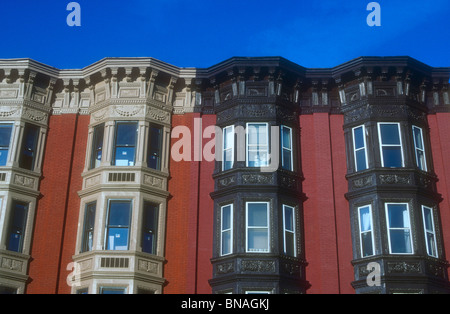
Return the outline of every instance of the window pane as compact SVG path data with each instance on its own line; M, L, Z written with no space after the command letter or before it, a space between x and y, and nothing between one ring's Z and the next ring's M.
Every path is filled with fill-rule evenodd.
M137 134L137 123L133 122L128 122L122 123L124 122L118 122L116 125L116 145L119 146L135 146L136 142Z
M253 228L248 230L248 251L260 252L263 251L268 251L268 232L267 228Z
M363 257L370 256L374 255L372 237L372 232L366 232L361 234L362 255Z
M291 138L291 129L290 129L286 127L282 127L282 147L285 148L289 149L293 148L291 146L292 139Z
M107 250L128 250L128 228L120 228L110 227L107 234L108 238L108 243Z
M409 228L410 226L408 209L406 204L389 204L388 207L389 223L389 227L392 228Z
M231 206L224 206L222 209L222 230L226 230L231 228Z
M424 220L425 230L428 231L433 232L434 230L433 222L432 217L432 211L430 208L424 207L423 208Z
M87 204L86 207L84 226L83 238L82 251L83 252L91 251L93 248L93 237L94 233L95 219L96 204L94 201L93 203Z
M427 251L428 255L435 257L437 257L436 244L435 239L435 235L432 233L427 232L426 235L427 247Z
M284 217L285 229L289 231L294 232L294 208L286 206L284 206Z
M25 232L26 223L28 211L28 204L24 203L17 202L13 202L10 222L9 229L9 240L7 249L11 251L18 252L22 252L23 246L23 239Z
M231 252L232 243L231 242L231 231L225 231L227 232L222 232L222 250L221 255L223 255L230 254Z
M154 126L150 128L150 130L148 147L148 151L147 162L149 168L157 170L160 170L161 166L161 157L162 135L162 129L159 127L154 127Z
M380 126L381 136L381 140L383 145L400 145L400 138L398 124L381 124Z
M103 124L94 128L91 157L90 169L96 168L96 167L100 166L100 164L102 156L103 140L104 136L104 124Z
M32 170L34 169L34 162L36 151L38 136L39 131L39 127L34 126L29 124L28 123L25 127L21 154L19 164L20 167L25 169Z
M109 225L112 226L129 226L130 218L130 214L131 202L129 201L111 201L110 204L109 221Z
M296 256L295 247L295 242L294 244L295 238L294 233L286 231L285 234L285 242L286 240L285 247L285 253L286 255L295 257Z
M158 217L159 213L158 206L147 202L144 203L143 231L142 248L143 252L152 254L156 254L157 248L157 237L158 221Z
M367 169L366 156L365 149L362 149L355 152L356 160L356 171L360 171L365 170Z
M384 167L394 168L398 168L403 166L402 161L402 156L401 147L392 147L387 146L383 147L383 155Z
M115 165L118 166L132 166L134 165L135 155L135 147L117 147L116 150Z
M366 147L365 146L364 141L364 135L363 131L364 129L362 126L354 129L354 134L355 150Z
M233 148L234 144L234 132L233 127L228 127L224 128L224 141L223 145L224 149L231 148Z
M268 158L267 147L258 147L259 150L249 150L248 155L249 160L248 162L248 166L251 167L260 167L267 166L268 164Z
M410 231L408 230L399 230L395 229L390 231L391 251L392 253L396 253L403 254L412 253L411 242Z
M101 289L100 293L103 294L125 294L125 289L123 288L117 288L101 287Z
M421 129L417 127L413 127L413 131L415 147L420 149L422 150L424 149L423 144L422 130Z
M0 124L0 166L5 166L7 162L7 160L9 149L12 130L12 124Z
M248 144L253 145L267 145L267 125L265 124L248 124Z
M228 170L232 168L233 166L233 151L232 149L228 149L224 151L223 162L223 170Z
M292 170L292 162L291 158L292 158L290 150L283 149L282 152L283 152L282 167L283 169L288 170Z
M253 227L268 227L267 206L269 206L265 203L251 203L249 204L248 205L248 226Z
M361 232L370 231L372 230L372 219L370 209L370 207L366 206L368 207L363 207L359 209L360 215L360 226Z

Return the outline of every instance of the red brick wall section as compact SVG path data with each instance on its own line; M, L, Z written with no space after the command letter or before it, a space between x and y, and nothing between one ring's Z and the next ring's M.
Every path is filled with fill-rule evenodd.
M66 263L67 259L61 260L63 250L68 250L74 253L74 243L64 243L65 227L70 224L71 234L69 238L76 236L77 219L66 224L67 217L73 218L67 207L67 200L71 191L69 187L73 173L72 168L72 156L74 144L77 144L76 137L78 115L72 115L51 116L50 118L42 171L43 176L40 187L42 197L37 204L33 239L31 253L32 258L29 268L30 283L27 288L27 294L53 294L58 293L59 276L61 268L67 266L60 263ZM79 208L74 201L71 210L78 212ZM81 180L81 173L77 173L78 180ZM84 132L87 128L83 122ZM77 159L82 158L77 155ZM69 290L61 289L66 292ZM83 159L85 147L83 153Z
M343 196L347 191L345 144L342 126L343 122L342 116L334 116L327 113L316 113L312 115L300 115L302 162L302 169L305 179L303 183L303 191L308 199L304 202L305 252L308 265L306 269L306 278L312 286L307 292L312 294L333 293L355 293L350 284L353 280L352 253L349 210L348 203Z
M166 262L164 274L168 282L163 293L172 294L199 293L212 293L208 281L212 276L212 267L210 260L212 256L213 202L209 194L214 191L214 183L212 176L214 169L214 161L208 162L203 159L203 153L200 162L194 160L194 136L199 142L204 129L208 126L214 125L216 121L215 116L203 116L201 120L201 128L195 133L194 119L200 119L200 114L186 114L182 116L174 115L172 124L174 129L177 126L186 126L191 132L191 161L178 161L170 160L170 172L169 191L171 198L168 204L166 239ZM173 138L171 147L181 139ZM212 139L203 139L202 147Z
M448 253L450 250L450 186L448 181L450 177L450 113L438 113L434 115L428 115L428 119L430 131L430 137L433 166L438 178L437 187L438 192L442 195L443 200L440 204L440 216L443 235L444 249L447 254L446 258L449 260Z

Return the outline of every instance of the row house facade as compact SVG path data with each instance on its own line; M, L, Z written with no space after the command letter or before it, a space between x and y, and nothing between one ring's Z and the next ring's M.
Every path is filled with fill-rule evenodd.
M152 58L107 58L82 69L60 70L29 59L0 60L0 292L24 294L125 294L312 293L450 293L447 253L450 249L450 133L449 67L431 67L409 57L361 57L332 68L305 68L280 57L231 58L209 68L180 68Z

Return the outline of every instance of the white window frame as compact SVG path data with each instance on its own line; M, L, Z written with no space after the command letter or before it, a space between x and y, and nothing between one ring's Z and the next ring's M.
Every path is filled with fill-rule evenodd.
M390 254L405 255L410 255L414 254L414 248L413 233L411 225L411 215L409 205L408 203L397 203L391 202L389 203L385 203L385 206L386 222L388 239L389 249ZM404 253L392 252L391 238L390 233L391 230L409 230L410 234L410 240L411 252L409 253ZM407 210L409 227L407 228L391 228L389 224L389 211L388 209L389 205L405 205Z
M270 204L271 203L267 202L248 201L246 204L246 244L245 242L246 248L246 252L249 253L270 253ZM249 227L248 223L249 221L248 216L249 204L266 204L267 226L265 227L257 226L259 227ZM249 246L248 242L249 236L249 229L254 229L252 228L259 229L267 229L267 250L249 250Z
M269 160L270 157L269 152L269 124L266 122L252 122L250 123L246 123L246 167L250 167L249 164L249 154L251 146L261 146L259 145L252 144L250 147L249 140L249 126L254 125L262 124L265 125L266 129L266 146L267 146L266 150L256 150L254 151L262 152L266 151L268 160L266 161L264 165L255 166L251 166L252 168L263 167L268 167L270 163Z
M283 204L283 242L284 254L288 255L287 254L286 243L287 245L286 238L286 232L292 233L293 237L293 249L294 253L293 257L297 257L297 251L296 224L296 214L295 207ZM286 221L285 216L286 218L285 212L286 214L286 208L288 208L292 210L293 230L290 230L286 228Z
M414 149L414 153L416 162L416 166L423 171L428 171L427 160L426 155L424 142L424 138L423 129L414 125L412 127L413 135ZM418 129L420 132L421 141L420 145L421 144L423 148L419 148L416 142L416 138L414 134L415 129ZM422 167L419 163L419 160L417 155L417 151L421 151L423 154L424 161L423 170Z
M228 255L233 254L233 219L234 209L233 204L228 204L221 207L221 223L220 244L220 256L224 256ZM229 253L223 254L223 235L226 231L230 233L230 244ZM223 226L224 219L223 215L223 211L225 207L230 207L230 228L228 229L224 229Z
M395 122L380 122L377 124L378 130L378 135L380 151L380 155L382 167L385 167L384 164L383 148L386 147L399 147L400 145L402 166L400 167L405 167L404 153L402 135L400 124L401 123ZM396 125L397 125L400 143L399 145L387 144L383 144L382 142L381 129L381 125L389 125L387 124Z
M225 171L225 160L226 152L231 150L231 155L232 157L231 162L231 166L228 170L232 169L234 165L234 158L235 150L234 152L235 146L235 139L234 132L235 134L234 125L229 125L231 126L228 126L223 129L222 142L223 149L222 150L222 171ZM226 139L225 141L227 131L226 130L231 128L231 133L233 134L232 139L231 147L225 147Z
M292 137L293 133L292 128L285 125L281 125L281 158L282 168L286 170L292 171L294 170L293 161L293 139ZM285 146L283 132L283 128L285 128L289 130L290 148L286 147ZM285 150L289 151L290 157L290 162L289 169L284 168L284 152Z
M361 258L367 258L375 255L375 245L374 228L373 224L374 220L373 219L372 204L362 206L358 207L358 212L357 210L358 218L359 228L360 248ZM373 249L372 255L370 255L364 256L363 245L363 233L368 233L370 232L371 233L372 251ZM369 213L371 229L368 231L362 231L361 216L361 209L365 209L363 208L369 208Z
M354 127L352 130L353 146L354 156L355 170L356 172L361 171L367 170L368 168L368 154L367 149L366 130L365 125L359 125L361 126ZM356 149L355 132L355 130L361 128L362 128L363 136L364 146L361 148ZM357 152L363 150L364 150L365 156L365 169L359 170L358 169L357 156Z
M422 205L422 214L424 231L425 241L427 251L427 255L433 257L438 258L437 240L436 235L434 219L434 212L433 208L426 206ZM429 246L427 239L427 235L428 233L432 234L434 239L434 250L436 253L436 255L433 255L429 254L430 249ZM427 230L425 218L425 209L430 210L431 216L431 222L433 230Z

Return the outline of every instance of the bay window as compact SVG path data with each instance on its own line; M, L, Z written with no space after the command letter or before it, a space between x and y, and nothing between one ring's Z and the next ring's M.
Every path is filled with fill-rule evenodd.
M436 238L436 234L434 225L433 210L432 208L424 206L422 206L423 222L424 228L425 240L427 252L428 255L434 257L438 258L437 247Z
M221 243L221 256L227 255L232 253L233 241L233 205L229 204L221 207Z
M295 208L287 205L283 205L283 225L284 253L289 256L296 257L296 241L295 218Z
M246 252L255 252L262 253L270 251L269 222L269 202L247 202L246 205Z
M94 129L92 145L90 162L90 166L89 169L93 169L99 167L101 162L102 156L103 147L104 131L104 124L103 124L96 126Z
M368 169L368 165L367 148L365 132L365 125L353 128L353 144L355 164L355 171L362 171Z
M375 255L374 237L373 230L372 209L370 205L359 207L358 209L359 229L360 241L361 257L366 257Z
M142 231L142 251L146 253L152 254L156 254L157 250L157 236L158 224L159 210L158 205L148 202L144 202L143 212Z
M130 225L131 217L132 200L109 200L109 209L106 230L106 246L107 250L128 250L129 244Z
M36 152L37 147L38 137L40 128L36 126L29 124L25 124L24 132L22 144L22 148L19 161L19 167L29 170L34 170L34 166L37 150Z
M115 136L114 151L114 156L113 161L115 166L134 166L135 162L136 155L136 151L138 124L137 122L123 121L117 121L116 124Z
M269 162L269 128L267 123L247 123L246 135L247 137L246 153L247 167L264 167L268 166Z
M10 221L9 226L7 250L22 253L23 249L24 239L27 220L28 212L28 203L24 203L19 201L13 201L12 203Z
M281 160L282 164L282 169L293 171L293 160L292 139L292 128L285 126L281 126L281 152L282 156Z
M409 207L407 203L386 203L386 213L388 234L389 246L391 254L413 254L413 247L412 236L409 211Z
M5 166L7 162L8 155L10 147L11 137L12 132L13 124L8 124L0 123L0 166Z
M413 127L414 149L415 157L417 166L420 170L427 171L427 165L425 153L423 134L423 132L421 128L414 126Z
M381 161L382 167L393 168L397 168L404 167L403 150L401 137L400 124L398 123L379 123L378 125L380 146L381 156Z

